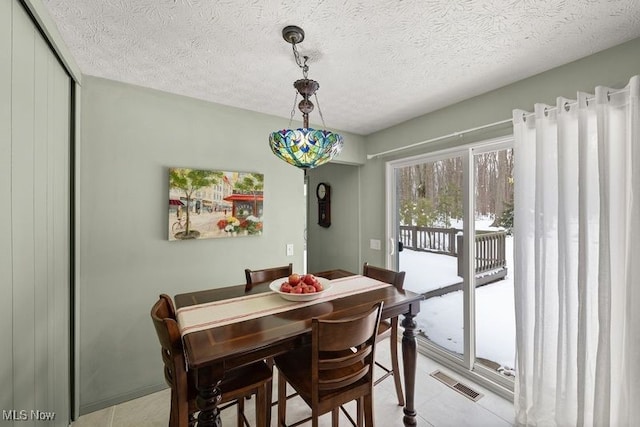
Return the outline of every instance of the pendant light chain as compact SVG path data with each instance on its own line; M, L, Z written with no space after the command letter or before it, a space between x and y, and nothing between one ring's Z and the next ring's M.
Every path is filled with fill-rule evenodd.
M296 43L291 43L294 55L294 58L297 64L303 71L303 78L307 80L308 76L309 67L307 64L309 57L305 55L303 58L304 62L301 61L299 51L297 50ZM316 93L314 93L314 97L324 129L326 126L324 119ZM294 102L294 106L292 110L289 126L290 126L295 112L295 102L297 102L297 92L296 94L296 98Z
M297 102L298 93L299 92L295 91L294 103L293 104L289 121L288 128L291 128L292 121L294 117L295 113L296 106Z
M323 127L324 128L326 129L326 125L324 119L319 102L317 96L318 95L314 93L314 97L316 104L318 108L319 115L321 119Z
M306 80L308 77L308 72L309 68L307 64L309 57L305 55L306 56L303 56L304 61L303 63L300 59L300 55L296 47L296 43L292 43L292 47L294 55L294 58L298 66L302 69L303 73L303 76Z

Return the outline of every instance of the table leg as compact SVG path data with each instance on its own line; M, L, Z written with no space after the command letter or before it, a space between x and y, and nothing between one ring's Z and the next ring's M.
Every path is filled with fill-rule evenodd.
M404 329L402 340L402 349L406 402L404 409L404 414L403 421L406 426L414 426L417 424L416 417L417 414L414 405L415 387L417 358L416 347L416 328L417 324L414 320L414 315L409 314L405 314L401 324Z
M200 411L197 424L198 427L222 427L220 412L218 405L222 397L221 389L217 386L221 383L222 374L221 370L216 371L215 367L202 367L197 370L196 375L196 387L198 391L198 395L196 399L196 405Z

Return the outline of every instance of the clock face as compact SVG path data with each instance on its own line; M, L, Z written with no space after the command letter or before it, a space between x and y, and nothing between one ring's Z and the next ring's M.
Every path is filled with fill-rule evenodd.
M326 184L322 183L318 184L318 185L316 193L317 193L317 197L322 200L326 198L327 192L327 188Z
M316 189L316 194L318 199L317 203L318 207L318 225L325 228L330 227L331 223L330 202L330 186L323 182L319 183Z

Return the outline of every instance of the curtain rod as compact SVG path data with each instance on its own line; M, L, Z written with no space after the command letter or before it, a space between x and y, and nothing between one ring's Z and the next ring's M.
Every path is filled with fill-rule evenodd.
M512 122L512 118L509 118L492 123L460 131L455 132L416 143L401 147L396 148L381 152L373 154L367 154L367 160L371 159L388 154L409 149L430 143L457 136L462 136L467 133Z
M425 141L417 142L414 144L407 145L378 153L372 154L367 154L367 160L375 159L377 157L384 156L385 154L389 154L421 146L422 145L427 144L456 136L461 136L468 133L500 125L511 122L514 119L504 119L499 121L476 127L459 131L429 139ZM611 95L616 95L628 91L628 87L616 90L607 91L607 99L609 99ZM569 112L569 107L576 105L578 101L564 102L564 108ZM545 108L545 112L553 111L559 108L556 106L554 107ZM535 112L523 114L523 119L533 116ZM587 102L595 100L596 96L587 97Z
M607 91L607 100L610 100L610 95L614 95L626 92L630 89L628 87L617 90ZM570 102L568 101L563 104L564 109L568 112L570 108L578 104L578 100L575 100ZM558 110L558 106L553 106L551 107L545 108L545 116L549 112ZM528 113L523 113L523 120L526 120L527 118L535 115L535 112ZM586 99L587 104L592 101L596 100L596 96L587 96Z
M457 136L463 136L464 134L512 122L512 118L510 118L488 124L452 133L416 143L373 154L367 154L367 160L368 160L388 154L413 148L426 144ZM626 87L621 89L606 92L608 100L612 94L613 95L625 92L630 89ZM577 100L572 102L566 102L563 107L568 110L569 107L577 104ZM544 110L547 112L557 110L557 105ZM526 120L527 117L533 116L536 112L531 112L522 116ZM595 100L595 96L587 97L587 102Z

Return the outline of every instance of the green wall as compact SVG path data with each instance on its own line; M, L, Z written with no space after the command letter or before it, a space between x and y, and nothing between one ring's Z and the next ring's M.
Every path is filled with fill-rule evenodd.
M305 219L304 172L274 157L268 145L268 133L287 125L287 120L107 80L84 76L81 105L81 136L78 219L80 237L78 299L79 304L80 414L85 413L133 398L165 387L158 342L148 312L160 293L175 294L189 291L244 283L244 269L293 263L297 271L302 271ZM169 242L167 236L168 167L187 167L264 173L265 178L264 231L262 236ZM342 161L353 162L362 161L361 137L344 133L346 149ZM294 243L294 257L286 256L286 243Z
M361 270L359 252L360 232L359 228L361 213L359 207L359 167L355 166L330 163L309 172L308 189L308 254L308 271L314 272L337 268L357 272ZM325 228L318 225L318 203L316 195L316 189L319 182L325 182L331 186L331 209L332 223L330 227Z
M577 90L593 93L594 88L599 85L619 88L626 85L630 77L640 73L640 38L501 88L408 121L365 137L365 150L368 155L428 140L433 138L511 118L513 109L517 108L532 111L535 103L546 103L555 104L556 97L561 96L575 99ZM490 129L395 153L367 161L360 171L360 211L364 213L361 217L361 259L380 266L385 266L385 252L369 249L369 238L382 238L385 245L385 165L387 161L435 151L467 143L509 134L513 131L511 125L507 124ZM338 206L333 215L340 217L341 213Z

